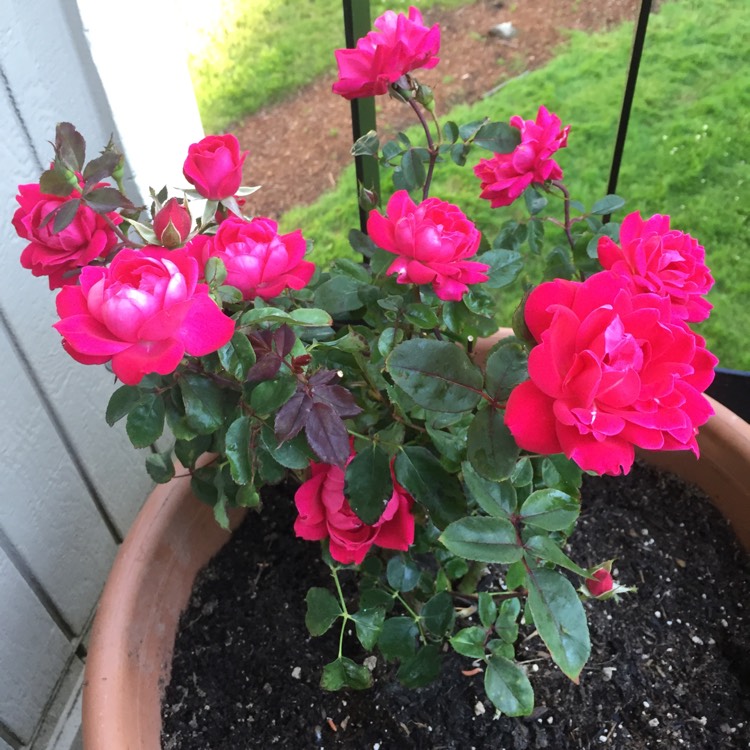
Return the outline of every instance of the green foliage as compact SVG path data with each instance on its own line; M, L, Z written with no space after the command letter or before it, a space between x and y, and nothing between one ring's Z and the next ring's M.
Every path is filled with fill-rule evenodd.
M690 233L704 245L716 284L709 297L715 307L711 318L699 328L725 367L750 370L750 349L747 345L750 311L744 301L750 294L750 256L740 250L750 244L750 224L742 218L741 207L746 202L750 171L750 68L736 64L745 57L745 40L750 34L750 15L736 1L719 0L711 5L712 24L705 24L705 3L697 0L664 3L650 19L647 42L641 66L618 189L629 201L619 213L639 209L643 215L670 213L673 226ZM517 113L532 117L541 102L573 125L568 148L557 153L572 192L588 205L600 198L606 187L627 64L632 42L632 24L626 24L610 32L594 34L573 33L567 46L547 65L509 83L502 91L476 104L458 106L442 119L465 122L489 115L501 120ZM315 260L323 264L340 255L353 257L339 227L357 225L356 204L351 198L355 181L352 166L339 177L336 190L328 192L310 206L289 211L280 222L290 230L301 225L315 242ZM457 204L491 237L498 233L498 213L478 198L478 183L470 170L446 163L436 173L432 193ZM500 319L509 322L523 284L535 280L541 267L533 256L517 286L502 291ZM469 166L483 155L478 151L469 155ZM508 212L522 218L521 208ZM407 132L416 139L416 129Z

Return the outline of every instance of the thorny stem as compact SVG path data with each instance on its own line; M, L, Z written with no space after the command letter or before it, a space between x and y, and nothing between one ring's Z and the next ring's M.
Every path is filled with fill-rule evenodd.
M124 242L126 246L133 247L145 247L145 245L139 242L135 242L122 232L106 214L101 213L99 214L118 237Z
M417 103L411 98L407 100L417 116L425 132L428 147L429 159L427 174L423 188L423 194L422 199L425 200L429 197L429 191L432 178L439 151L434 142L427 122Z

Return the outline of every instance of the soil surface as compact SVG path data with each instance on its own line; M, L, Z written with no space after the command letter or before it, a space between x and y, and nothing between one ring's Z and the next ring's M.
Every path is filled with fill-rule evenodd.
M322 666L336 655L337 635L330 631L324 638L310 638L304 624L305 594L309 586L330 586L327 570L319 558L319 545L293 538L293 505L289 492L267 495L261 515L253 514L201 576L178 635L172 676L163 707L163 750L216 750L338 748L348 750L505 750L614 748L620 750L750 748L750 620L750 559L740 550L721 516L697 490L687 487L674 478L637 465L629 477L585 479L582 516L572 540L572 558L587 566L615 556L616 579L640 589L620 602L588 602L592 655L577 687L553 665L539 637L523 630L518 654L528 670L536 695L536 713L525 719L498 718L483 692L481 675L468 677L460 673L473 665L461 656L447 659L438 682L420 690L403 689L392 678L393 666L377 662L373 690L327 694L318 688Z
M434 8L424 14L425 23L441 25L440 63L433 70L415 72L419 80L434 88L438 117L459 102L474 103L509 79L540 66L549 60L571 29L590 31L605 30L626 21L635 22L641 0L479 0L473 4L450 10ZM342 169L351 161L351 118L349 102L331 93L334 76L318 79L287 100L253 114L231 128L250 155L246 161L243 184L264 186L248 200L245 213L276 218L292 206L311 203L322 193L334 186ZM378 131L393 132L415 122L411 109L384 96L378 98ZM494 26L510 21L517 32L513 38L505 39L488 33ZM513 113L487 113L509 118Z

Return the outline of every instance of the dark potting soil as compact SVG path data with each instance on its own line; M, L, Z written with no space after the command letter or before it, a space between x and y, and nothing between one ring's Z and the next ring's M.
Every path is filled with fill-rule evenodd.
M530 718L496 718L492 704L484 697L481 674L466 677L461 670L472 670L471 660L455 656L446 658L439 682L415 691L397 685L393 667L378 660L371 691L326 693L318 687L322 666L336 657L338 627L321 638L310 638L304 625L305 595L310 586L331 586L317 544L294 539L291 493L268 494L261 514L251 514L232 540L201 575L188 610L183 615L163 710L163 750L244 750L252 748L379 750L498 750L612 748L625 750L750 748L750 559L739 549L726 523L700 492L669 476L638 465L628 477L585 479L582 513L570 553L581 565L592 565L614 556L617 580L639 588L620 602L587 602L593 655L576 686L550 661L542 641L528 629L517 655L526 664L536 695L536 710ZM346 655L358 657L353 635Z

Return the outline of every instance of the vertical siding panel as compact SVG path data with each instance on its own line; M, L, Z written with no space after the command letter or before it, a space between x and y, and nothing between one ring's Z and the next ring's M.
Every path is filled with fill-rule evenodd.
M107 110L107 103L86 50L80 50L78 40L72 38L60 3L55 0L36 0L32 3L10 3L0 0L4 13L0 14L0 61L12 94L0 86L0 110L11 115L0 142L0 160L4 176L0 205L2 216L11 216L15 208L14 183L33 182L38 176L37 160L46 161L52 153L47 141L54 136L54 122L66 119L76 122L88 137L90 152L95 154L116 129ZM50 327L56 319L53 294L49 292L45 280L32 278L29 272L21 269L17 259L24 244L5 221L0 224L0 240L5 250L0 256L0 305L23 352L51 401L76 454L80 456L95 490L121 533L125 533L151 484L143 469L143 457L132 450L122 428L108 429L102 416L113 387L113 378L103 368L78 365L61 352L59 335ZM22 119L12 116L17 109Z
M54 624L3 551L0 549L0 601L14 604L0 608L0 720L25 743L29 741L72 651L72 647Z
M0 360L0 393L14 392L14 398L5 404L0 422L0 471L4 479L0 493L0 529L24 559L37 581L41 584L76 634L81 633L95 604L116 551L116 546L92 503L64 448L19 363L13 355L5 333L0 327L0 351L7 352Z

